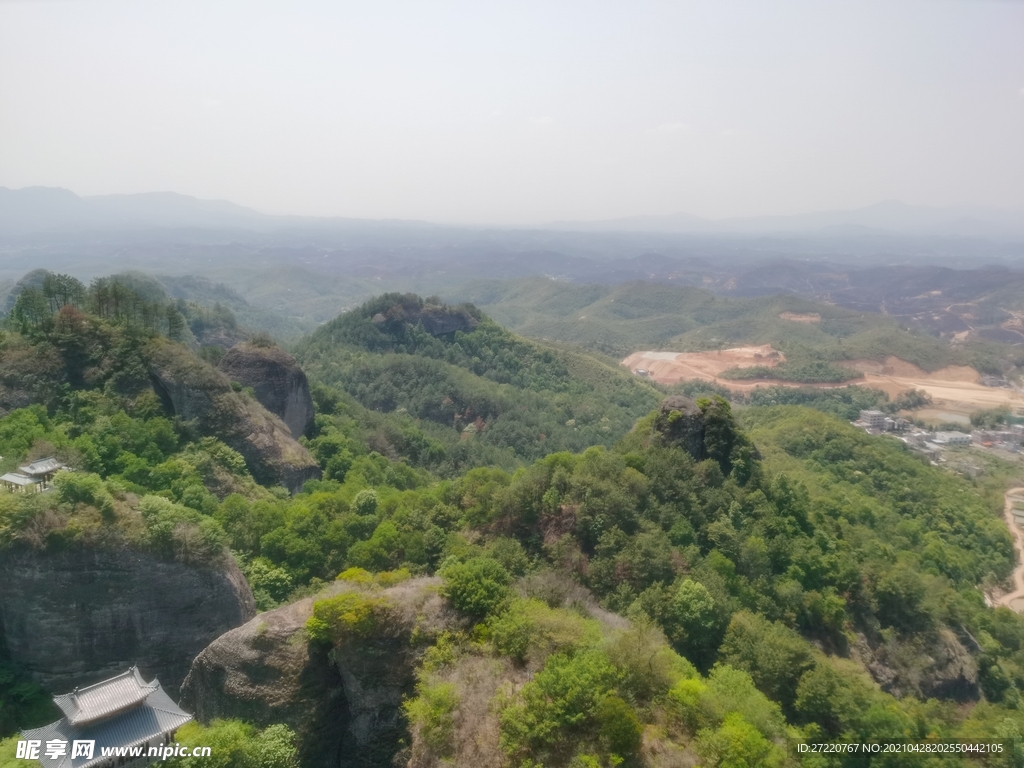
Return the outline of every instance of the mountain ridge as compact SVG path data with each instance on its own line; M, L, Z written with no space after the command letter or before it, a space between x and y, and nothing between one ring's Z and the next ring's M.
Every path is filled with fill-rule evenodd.
M165 228L245 230L265 232L300 227L323 228L377 226L437 227L471 231L518 231L635 232L669 234L742 235L789 233L857 235L931 235L959 237L1024 238L1024 211L973 206L926 206L888 200L853 209L832 209L785 215L740 216L710 219L683 212L666 215L644 215L592 221L557 220L537 225L453 225L406 219L376 219L268 214L222 199L205 199L169 191L89 196L80 196L64 188L36 186L14 189L0 186L0 228L11 234L28 234L55 231Z

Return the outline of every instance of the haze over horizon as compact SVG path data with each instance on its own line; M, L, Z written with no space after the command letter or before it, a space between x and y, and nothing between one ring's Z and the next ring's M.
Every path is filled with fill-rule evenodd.
M131 3L124 0L84 0L80 2L0 2L0 187L61 186L84 196L169 190L206 199L224 199L271 214L412 219L444 223L517 225L687 214L713 219L856 209L890 199L937 207L1024 209L1024 46L1024 4L1003 2L816 3L788 0L765 7L733 2L652 3L633 8L609 3L446 5L297 3L284 8L264 3Z

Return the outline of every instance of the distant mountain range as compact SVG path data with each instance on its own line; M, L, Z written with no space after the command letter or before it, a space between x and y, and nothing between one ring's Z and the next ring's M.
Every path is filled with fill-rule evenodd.
M645 232L709 234L713 233L732 234L809 233L848 236L879 234L894 234L1018 239L1024 236L1024 211L976 208L945 208L911 205L897 201L886 201L858 209L821 211L787 216L742 217L711 220L683 213L664 216L645 216L588 222L572 221L553 222L547 226L552 229L594 232Z
M81 197L63 188L33 187L14 189L0 187L0 235L72 233L91 231L133 231L157 229L269 232L300 228L307 230L322 228L357 228L403 225L430 227L427 223L378 220L269 215L225 200L207 200L171 192L159 192Z
M291 230L322 231L389 229L460 229L412 221L358 219L269 215L223 200L204 200L171 192L81 197L62 188L30 187L16 190L0 187L0 236L13 237L95 231L183 230L208 230L270 233ZM597 221L560 221L533 228L535 232L558 231L582 233L644 233L668 235L750 235L774 234L843 237L899 235L979 238L1005 240L1024 240L1024 211L972 208L938 208L887 201L860 209L824 211L796 215L735 218L713 220L682 213L666 216L645 216ZM466 227L467 231L482 232L486 229ZM504 231L523 231L523 228L508 228Z

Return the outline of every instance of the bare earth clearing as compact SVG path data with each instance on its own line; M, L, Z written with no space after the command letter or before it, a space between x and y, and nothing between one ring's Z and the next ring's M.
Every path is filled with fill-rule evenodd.
M802 323L819 323L821 319L820 313L795 313L786 311L788 312L780 313L779 317L782 319Z
M980 375L975 369L965 366L949 366L929 373L906 361L890 356L885 361L865 360L845 361L841 364L864 372L863 377L847 383L883 390L891 397L912 389L924 390L931 396L934 408L944 412L967 415L980 409L1008 406L1015 411L1024 411L1024 396L1012 389L986 387L980 384ZM808 386L774 380L750 380L738 381L718 378L722 371L735 367L773 366L783 361L784 357L769 345L730 348L718 351L680 353L652 351L634 352L620 363L633 371L641 369L647 370L651 379L665 385L695 379L713 382L738 392L745 392L762 386ZM833 387L847 385L821 384L810 386Z
M632 370L647 370L651 379L660 383L673 384L686 380L697 379L718 382L737 390L752 389L758 383L725 381L717 378L720 373L730 368L758 366L772 366L784 361L784 357L769 345L740 347L706 352L684 353L651 351L634 353L620 363Z

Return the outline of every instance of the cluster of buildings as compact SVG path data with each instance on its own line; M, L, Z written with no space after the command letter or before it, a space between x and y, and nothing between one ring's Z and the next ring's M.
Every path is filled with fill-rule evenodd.
M25 466L19 467L18 471L4 474L0 477L0 487L11 492L37 492L46 490L51 487L52 481L56 473L67 468L52 456L34 461Z
M859 418L852 423L871 434L894 433L913 450L937 463L944 460L943 452L950 448L974 445L986 448L995 448L1013 452L1020 452L1024 443L1024 425L1015 424L1001 429L976 429L969 433L957 431L928 431L916 427L904 419L892 417L879 410L861 410ZM984 472L981 468L962 461L953 466L958 472L975 478Z
M1014 424L1004 429L979 429L972 432L972 442L985 447L992 447L1015 451L1024 445L1024 425Z

